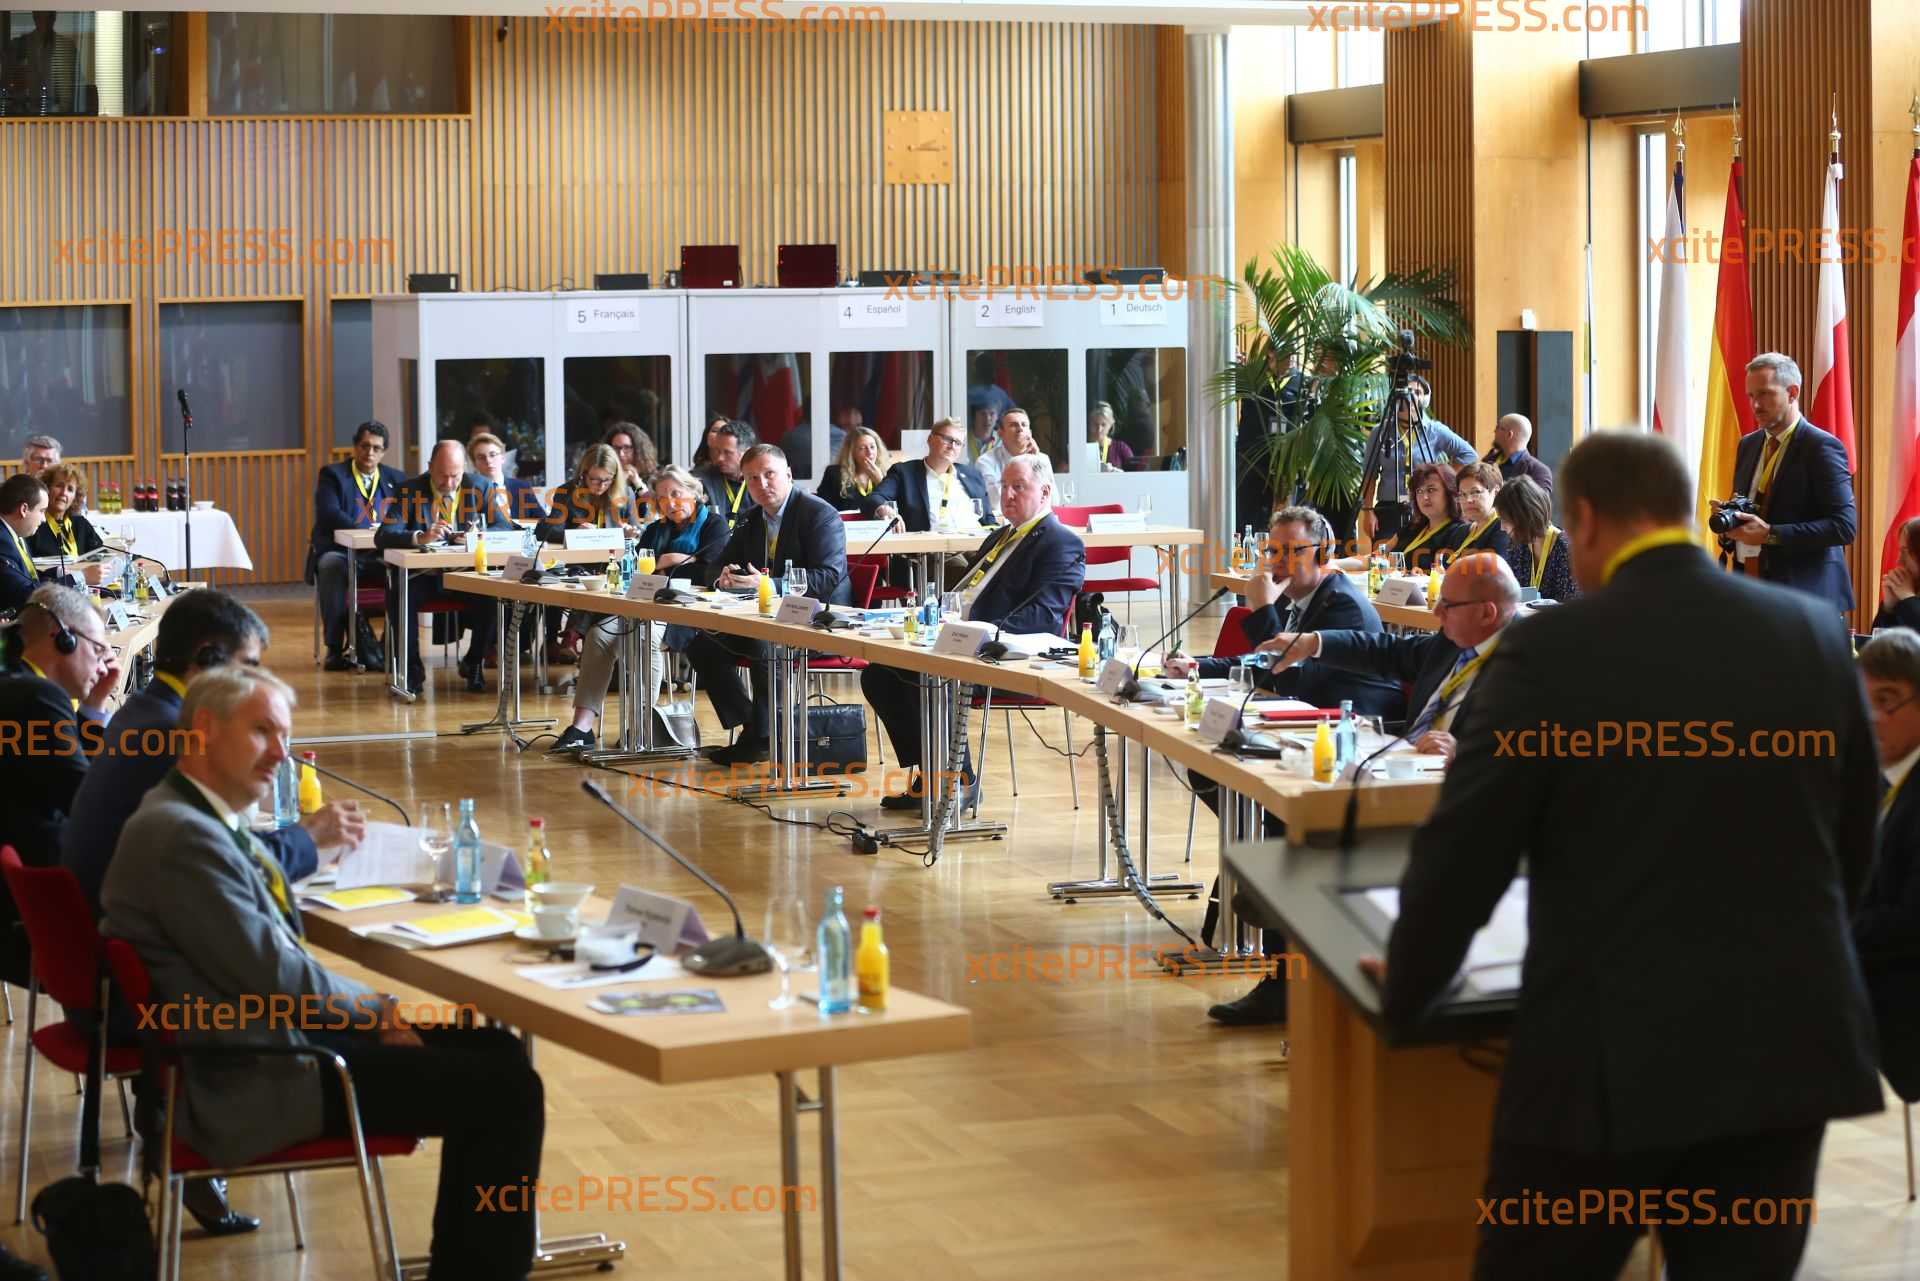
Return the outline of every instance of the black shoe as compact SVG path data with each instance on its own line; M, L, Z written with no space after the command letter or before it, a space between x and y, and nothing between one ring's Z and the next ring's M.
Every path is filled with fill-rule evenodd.
M4 1247L0 1247L0 1281L48 1281L48 1275L44 1269L7 1251Z
M548 754L559 754L582 750L592 750L596 744L596 737L594 731L569 727L559 737L553 746L548 750Z
M406 687L409 693L419 695L424 689L426 682L425 671L422 669L417 671L410 671L407 678Z
M1279 977L1267 977L1261 979L1251 991L1237 1000L1212 1006L1207 1013L1209 1017L1227 1026L1252 1026L1284 1024L1288 1016L1288 1001L1287 980Z
M768 758L768 744L765 739L743 736L730 746L716 750L709 758L717 765L730 766L762 762Z
M476 665L466 671L466 687L469 693L484 694L487 689L485 676L483 667Z
M892 811L919 811L922 807L922 799L925 785L923 777L917 772L910 781L906 791L900 794L883 796L880 802L881 809Z
M324 670L328 672L345 672L354 670L355 664L349 661L339 651L329 651L324 662Z
M258 1229L261 1221L256 1217L233 1211L227 1201L225 1179L193 1180L185 1186L184 1207L208 1237L220 1237L244 1234Z

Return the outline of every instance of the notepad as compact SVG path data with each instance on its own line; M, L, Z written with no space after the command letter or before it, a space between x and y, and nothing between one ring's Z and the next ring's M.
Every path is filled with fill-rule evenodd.
M482 905L395 923L368 932L370 937L376 932L389 933L413 946L444 947L505 936L532 923L529 914L502 911Z
M406 890L390 887L366 887L336 890L321 894L306 894L302 896L305 901L336 911L349 912L413 901L416 895Z

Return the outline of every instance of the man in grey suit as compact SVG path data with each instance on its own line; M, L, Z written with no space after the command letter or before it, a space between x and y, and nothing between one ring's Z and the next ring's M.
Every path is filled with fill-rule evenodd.
M291 890L277 863L250 834L239 814L268 793L274 771L287 754L294 694L282 681L261 669L225 665L195 677L183 701L178 724L199 737L124 827L102 889L106 933L132 942L152 976L155 1003L169 1006L181 1046L318 1046L343 1055L352 1070L360 1120L368 1133L444 1136L429 1276L443 1281L520 1281L531 1267L535 1224L523 1197L511 1212L485 1192L537 1179L544 1120L543 1088L518 1041L499 1029L411 1028L397 1015L395 1000L327 970L307 950ZM188 1069L177 1126L183 1138L216 1163L244 1162L314 1138L348 1134L344 1098L332 1077L307 1058L271 1057L229 1066ZM274 997L293 998L298 1015L246 1015Z

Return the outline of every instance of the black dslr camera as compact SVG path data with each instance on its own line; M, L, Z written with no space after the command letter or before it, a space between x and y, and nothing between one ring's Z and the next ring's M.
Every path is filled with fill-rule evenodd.
M1750 497L1740 494L1734 494L1717 510L1710 515L1708 524L1711 532L1724 538L1729 535L1742 523L1738 518L1741 514L1759 516L1759 511Z
M1415 335L1413 330L1403 328L1399 333L1400 351L1390 353L1387 359L1388 369L1393 389L1397 391L1407 391L1411 376L1416 372L1431 371L1433 362L1429 359L1418 356L1414 351Z

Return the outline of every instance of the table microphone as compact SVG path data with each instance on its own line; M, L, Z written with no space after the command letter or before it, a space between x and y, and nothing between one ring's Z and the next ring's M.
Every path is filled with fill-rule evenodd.
M397 802L382 794L315 762L301 762L312 765L316 772L381 801L395 809L400 814L406 826L413 826L413 822L407 810Z
M1230 588L1222 587L1196 606L1152 643L1142 648L1125 684L1117 695L1119 701L1134 701L1141 691L1140 672L1146 655L1209 607L1230 593Z
M829 604L824 603L811 620L812 627L823 630L855 630L861 625L859 621L834 614ZM904 528L900 517L896 515L888 520L880 533L859 556L863 558L871 554L881 541L896 528Z
M635 830L719 895L733 914L735 936L714 938L696 948L682 962L690 972L713 977L727 977L763 973L772 968L772 959L763 946L747 938L737 907L729 894L707 874L656 835L621 806L593 779L587 777L581 784L584 791L611 809Z
M1247 705L1259 688L1256 682L1250 682L1250 687L1241 704L1232 726L1222 739L1218 749L1239 754L1255 747L1251 736L1246 733L1242 723ZM1277 657L1269 662L1268 669L1283 662L1307 632L1295 632L1293 638ZM1289 747L1298 745L1282 743L1282 754Z
M976 656L989 661L998 662L1003 661L1014 651L1000 639L1004 628L1004 619L1014 616L1035 602L1039 596L1045 592L1050 584L1043 583L1003 616L1003 621L995 626L994 638L982 645Z

